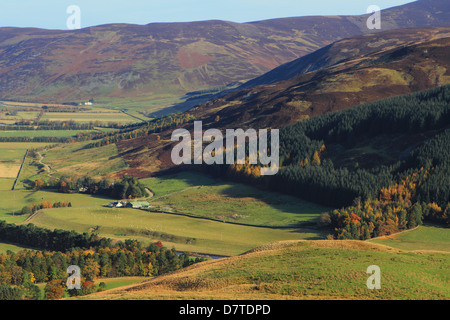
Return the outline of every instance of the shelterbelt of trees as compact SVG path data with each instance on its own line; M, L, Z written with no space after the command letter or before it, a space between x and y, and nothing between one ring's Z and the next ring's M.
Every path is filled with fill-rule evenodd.
M90 177L73 178L64 176L62 177L53 176L46 182L40 179L35 180L32 187L34 190L49 189L56 189L62 193L68 193L75 192L108 196L115 199L121 199L140 198L146 196L147 193L144 185L135 177L125 175L121 180L116 181L105 178L95 180Z
M192 259L186 254L179 255L174 249L167 249L159 242L144 248L140 242L133 240L126 240L113 245L110 239L101 238L94 234L79 234L73 231L56 230L52 231L31 225L24 225L18 226L0 221L0 239L45 250L40 251L32 250L23 250L16 253L10 252L0 255L0 300L25 298L38 299L40 292L35 283L47 282L45 293L47 299L56 299L62 297L66 289L67 276L67 266L74 265L81 267L82 289L67 290L70 295L87 294L93 292L93 280L99 277L146 276L161 275L190 265L205 260L201 258Z
M91 130L97 127L105 127L120 128L119 132L95 132L91 131L85 132L78 132L74 135L70 137L33 137L29 136L19 137L14 136L6 137L0 137L0 142L43 142L66 143L70 143L94 140L83 148L87 149L104 146L121 141L151 134L169 129L194 120L194 116L186 114L175 113L146 122L127 125L122 125L118 123L110 123L106 125L99 122L89 123L84 124L67 122L53 121L39 121L38 127L35 122L16 123L16 125L7 125L0 128L0 130L58 130Z
M95 122L85 123L77 122L72 120L64 121L48 121L48 120L36 122L32 120L22 120L20 121L16 121L14 125L5 125L0 127L0 130L6 130L4 131L13 130L31 130L29 131L36 130L93 130L95 126Z
M174 113L169 115L150 121L145 124L140 124L133 126L129 126L125 129L115 133L111 133L101 138L96 140L99 140L86 145L85 148L88 149L102 146L106 145L120 141L139 137L166 130L172 128L176 127L183 124L194 120L196 118L192 115L188 114Z
M239 165L203 166L202 170L221 176L264 186L270 190L294 195L321 204L337 207L348 207L339 212L330 214L329 223L336 231L334 236L341 238L366 238L386 234L416 225L424 219L429 219L448 224L448 205L450 199L450 85L417 93L391 98L312 118L281 129L280 134L280 170L276 176L259 176L259 165ZM410 147L409 153L395 163L381 163L369 169L361 168L354 163L348 163L344 166L335 166L331 157L327 157L327 145L338 145L345 150L350 149L357 144L370 143L373 139L414 136L428 137ZM391 190L391 200L386 194L386 190ZM357 231L352 224L361 224ZM356 198L359 205L353 206Z

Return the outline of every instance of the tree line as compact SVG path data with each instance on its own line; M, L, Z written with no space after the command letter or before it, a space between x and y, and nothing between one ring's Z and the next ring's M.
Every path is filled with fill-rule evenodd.
M145 124L140 124L133 126L129 126L125 129L118 132L110 133L103 137L93 137L94 140L98 139L99 140L86 145L84 148L87 149L98 147L118 142L119 141L126 140L148 135L154 133L159 132L182 125L183 124L194 120L194 116L189 114L175 113L159 118L150 121Z
M94 292L93 280L100 278L131 276L153 276L168 273L204 260L200 258L191 259L188 254L178 254L174 248L168 249L160 244L154 244L144 247L140 242L133 240L126 240L113 245L95 247L73 248L63 251L41 251L23 250L16 253L10 252L0 255L0 298L7 299L19 299L24 298L39 299L40 292L35 283L46 282L45 293L45 299L61 299L66 291L70 296L88 294ZM69 276L67 269L71 264L80 267L82 289L68 289L66 283Z
M46 182L40 179L35 180L32 187L34 190L49 189L56 189L61 193L71 193L73 192L107 196L116 199L127 199L144 197L147 195L146 188L136 177L124 175L121 180L111 180L104 177L97 180L87 176L86 177L74 178L64 176L62 177L52 177Z
M3 130L93 130L95 127L95 123L93 122L84 123L71 120L63 121L50 121L48 120L40 121L37 126L34 121L28 120L22 120L20 121L16 121L14 125L6 125L0 128Z

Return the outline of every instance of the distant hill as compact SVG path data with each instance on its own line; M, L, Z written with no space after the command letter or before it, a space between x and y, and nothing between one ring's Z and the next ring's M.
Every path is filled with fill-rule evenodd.
M161 106L170 105L171 98L179 97L188 92L223 86L238 81L248 80L261 75L280 65L315 51L340 39L371 32L366 26L367 15L355 16L301 17L267 20L247 23L236 23L224 21L208 21L185 23L155 23L144 25L113 24L86 28L74 31L48 30L28 28L0 28L0 97L5 100L34 101L46 103L52 102L81 101L94 98L98 101L116 101L145 107L150 100L162 99ZM423 0L382 11L383 30L412 27L446 26L450 24L450 2L443 0Z
M197 106L189 111L198 118L206 119L211 123L218 115L221 120L213 125L221 127L234 126L269 127L278 128L305 118L343 109L392 96L415 92L450 83L450 27L441 28L402 29L344 39L308 55L281 66L245 84L241 88Z

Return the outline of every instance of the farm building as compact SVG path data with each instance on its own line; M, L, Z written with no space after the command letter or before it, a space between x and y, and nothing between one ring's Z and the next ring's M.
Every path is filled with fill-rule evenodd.
M126 205L127 204L121 201L117 201L115 202L111 202L106 206L112 208L114 207L115 208L125 207Z
M130 201L132 202L128 202L126 206L128 207L135 208L147 208L151 205L148 202L144 201Z

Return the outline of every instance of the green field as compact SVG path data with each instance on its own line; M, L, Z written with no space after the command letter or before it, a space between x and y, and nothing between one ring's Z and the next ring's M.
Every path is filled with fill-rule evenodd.
M22 250L26 249L30 249L31 248L24 247L17 245L5 243L0 243L0 254L3 254L7 252L7 251L11 251L15 253Z
M139 120L124 113L119 111L99 110L95 112L76 112L78 113L70 112L47 112L43 114L42 120L58 121L70 120L83 123L93 122L97 121L102 122L112 122L125 124L139 122Z
M7 190L11 190L15 180L14 178L0 178L0 191Z
M450 228L446 228L441 226L427 225L419 227L416 229L382 239L378 239L370 240L371 242L378 243L404 250L428 250L445 251L450 252Z
M98 227L98 233L103 236L120 239L133 238L148 244L154 241L161 240L165 246L170 247L175 246L177 250L223 255L232 255L241 253L268 242L280 240L297 239L316 239L324 237L318 230L310 229L279 229L250 227L170 214L151 212L133 209L96 207L82 208L73 207L43 210L29 222L41 227L52 229L56 228L81 232L88 232L93 228Z
M95 279L94 284L94 285L98 286L101 282L105 282L105 290L108 290L113 289L119 287L126 286L144 281L150 279L147 277L121 277L117 278L103 278Z
M88 130L12 130L10 131L0 130L0 137L71 137L76 135L82 132L93 132Z
M9 142L2 142L0 145L0 191L5 190L11 190L15 179L16 178L24 156L27 149L43 147L49 145L48 143L31 143Z
M125 161L119 156L117 147L113 144L97 148L94 153L91 149L82 149L88 142L76 142L78 143L63 144L41 151L43 157L42 162L51 167L51 174L67 175L71 177L76 176L82 176L99 177L106 174L116 172L127 168ZM18 188L23 188L24 183L38 179L42 179L44 181L48 180L48 172L42 170L39 166L38 160L28 157L26 161L19 181Z
M92 196L83 194L64 194L53 191L38 191L17 190L13 191L0 191L0 220L4 220L10 223L19 223L24 221L28 217L20 215L21 210L25 205L37 204L45 200L49 201L52 203L60 201L69 201L75 207L99 206L109 202L110 198Z
M166 211L188 215L194 217L202 217L227 222L256 226L285 227L298 227L305 223L315 225L317 219L321 213L331 210L330 208L310 203L294 197L264 191L242 184L220 182L199 174L191 173L185 173L163 178L165 177L140 180L155 193L155 199L152 199L151 204L162 211Z
M211 185L217 183L217 181L205 175L193 172L184 171L186 172L180 172L180 173L157 177L154 177L140 180L143 184L153 191L156 197L164 196L168 194L181 191L194 186Z

